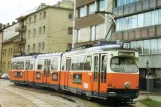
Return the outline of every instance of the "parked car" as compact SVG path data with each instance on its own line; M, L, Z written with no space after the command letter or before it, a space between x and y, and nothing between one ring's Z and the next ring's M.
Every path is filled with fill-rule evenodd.
M0 77L2 79L9 79L9 74L5 73L3 74L1 74Z

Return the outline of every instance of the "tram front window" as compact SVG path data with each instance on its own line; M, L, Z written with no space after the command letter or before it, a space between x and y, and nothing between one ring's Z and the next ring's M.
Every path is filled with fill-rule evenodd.
M135 73L139 71L138 69L138 65L137 67L135 60L129 57L114 57L113 59L112 57L111 64L111 70L115 72L120 72L131 73Z

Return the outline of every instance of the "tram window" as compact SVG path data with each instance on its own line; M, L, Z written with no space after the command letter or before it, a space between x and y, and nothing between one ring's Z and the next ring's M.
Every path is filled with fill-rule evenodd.
M13 69L16 70L17 68L17 62L13 62Z
M58 68L58 59L52 59L51 66L51 70L57 70Z
M62 60L61 70L64 71L65 69L65 59Z
M87 56L86 59L85 63L84 64L84 70L89 70L90 72L91 68L91 64L92 58L91 56Z
M72 70L78 70L78 61L77 57L73 57L72 60Z
M107 64L107 56L103 55L101 61L102 62L101 69L101 82L105 83L106 82L106 78Z
M26 62L25 60L25 70L29 70L30 62L28 59Z
M78 56L78 66L77 64L78 70L84 70L84 65L85 59L84 58L86 57L82 56Z
M43 59L39 59L37 65L37 70L43 70Z
M33 70L34 66L34 61L31 61L30 66L30 70Z
M98 56L94 56L94 81L97 81L98 77L99 67L99 61Z

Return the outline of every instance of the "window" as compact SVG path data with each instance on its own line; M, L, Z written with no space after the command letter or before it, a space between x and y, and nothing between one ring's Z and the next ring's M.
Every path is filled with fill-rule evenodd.
M30 37L31 31L29 29L28 34L28 39L30 39Z
M72 27L68 27L68 35L72 35L73 33L73 28Z
M68 15L68 19L72 19L73 17L73 13L70 12Z
M39 35L41 35L41 27L39 27Z
M43 19L47 18L46 17L46 11L44 11L43 14Z
M144 26L151 26L152 24L152 17L150 16L152 16L151 12L146 12L148 13L144 13Z
M8 50L8 57L10 54L10 47Z
M96 28L97 27L93 26L91 28L91 39L92 41L96 40Z
M99 11L104 11L106 8L106 0L99 0Z
M96 11L96 7L95 2L90 4L89 5L89 13L87 14L91 14L95 12Z
M36 29L34 29L33 34L34 39L36 35Z
M102 63L101 68L101 82L105 83L106 82L106 78L107 64L107 55L102 55L101 58L102 56L101 61L102 62L101 65Z
M35 44L33 44L33 52L35 52Z
M40 13L39 20L42 20L42 13Z
M151 48L150 51L151 49L151 54L157 54L157 39L152 39L151 42Z
M34 23L36 23L36 15L34 15Z
M31 21L31 16L29 19L29 26L32 22Z
M133 15L135 16L132 16L132 28L137 28L137 15Z
M43 59L38 59L37 66L37 70L43 70Z
M150 52L150 41L149 40L145 40L143 41L144 45L143 54L149 54Z
M144 25L144 14L139 14L138 17L138 27L143 27Z
M44 35L46 28L45 30L45 26L43 26L43 33Z
M34 61L30 61L30 69L28 70L33 70L34 68Z
M161 24L161 9L159 9L158 12L159 20L159 24Z
M137 41L137 47L136 47L139 52L139 54L142 54L143 50L143 41Z
M115 57L111 59L111 70L115 71L113 72L118 72L131 73L135 73L139 71L138 67L137 66L135 61L134 60L134 59L127 57Z
M11 50L11 56L13 54L12 51L12 47Z
M30 51L30 45L28 45L28 54Z
M91 69L92 57L91 56L87 56L85 57L84 70L91 71Z
M99 66L99 60L98 56L94 56L94 81L97 81L98 79Z
M38 50L40 53L41 47L41 43L39 43L38 46Z
M158 42L158 47L157 45L158 49L158 53L161 54L161 38L159 39L158 40L157 44Z
M84 6L80 8L80 17L82 17L86 16L86 7Z
M51 70L58 70L58 59L52 59L51 66Z
M29 70L30 64L30 60L26 60L25 63L25 70Z
M45 44L46 43L42 42L42 50L46 49L45 48Z

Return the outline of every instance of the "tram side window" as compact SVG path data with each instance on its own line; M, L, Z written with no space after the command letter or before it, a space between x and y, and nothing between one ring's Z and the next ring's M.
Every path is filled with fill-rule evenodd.
M99 67L99 61L98 56L94 56L94 81L97 81L98 77Z
M13 69L18 70L24 70L24 62L22 61L17 61L19 62L14 62L13 65Z
M34 66L34 61L31 61L30 66L30 70L33 70Z
M78 70L78 58L77 57L73 57L72 60L72 70Z
M25 63L25 70L29 70L30 65L30 61L28 60L26 60Z
M91 66L92 58L91 56L86 56L86 60L84 64L84 70L91 70Z
M103 55L101 59L102 64L101 67L101 82L105 83L106 82L106 78L107 64L107 56Z
M61 68L62 72L63 71L67 68L65 68L65 63L66 65L65 59L62 59Z
M43 59L39 59L37 65L37 70L43 70Z
M58 59L52 59L51 66L51 70L57 70L58 68Z

